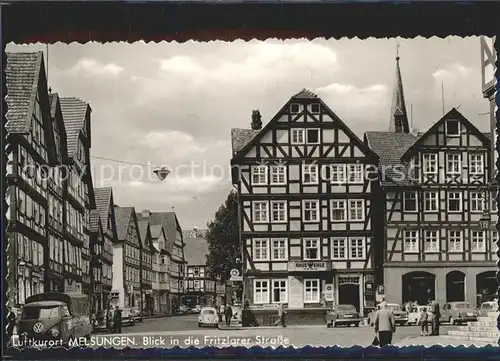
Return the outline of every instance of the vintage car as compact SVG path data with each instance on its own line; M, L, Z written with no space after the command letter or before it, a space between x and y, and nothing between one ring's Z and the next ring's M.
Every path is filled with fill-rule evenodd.
M95 318L93 321L93 330L95 331L99 331L106 330L107 328L107 312L105 311L99 311L95 313Z
M407 320L408 325L418 325L421 315L422 310L425 308L427 313L430 318L431 314L431 313L428 306L416 306L411 308L410 312L408 314L408 322Z
M199 314L201 311L202 307L199 305L197 305L191 309L191 312L195 314Z
M211 307L206 307L202 308L198 317L198 326L201 327L208 326L217 327L218 325L219 319L218 314L215 308Z
M487 301L489 302L484 302L480 305L480 309L479 310L480 316L488 316L488 313L494 312L498 312L498 302L496 301Z
M137 322L142 322L143 320L142 315L142 311L137 307L133 307L135 308L131 308L131 311L134 316L134 321Z
M135 318L132 308L124 308L120 311L122 311L121 315L122 319L122 326L133 326L135 323Z
M407 324L408 320L408 316L407 312L402 309L401 305L393 303L387 303L387 307L393 311L394 317L394 318L396 325L403 325ZM368 315L370 325L374 325L376 313L380 308L380 304Z
M471 304L467 302L450 302L445 304L444 304L440 311L441 315L440 318L440 322L447 322L452 325L465 323L469 321L476 321L479 315L479 311Z
M336 305L326 316L326 324L328 328L334 328L340 325L353 325L356 327L358 327L361 321L361 317L354 305Z

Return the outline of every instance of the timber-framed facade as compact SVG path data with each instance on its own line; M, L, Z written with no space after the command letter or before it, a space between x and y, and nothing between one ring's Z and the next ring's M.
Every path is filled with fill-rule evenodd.
M373 199L372 180L366 174L376 169L378 158L334 113L318 96L305 89L290 99L262 130L232 129L233 157L231 161L233 181L238 196L245 297L253 307L281 303L292 309L319 308L323 297L330 303L355 305L361 313L374 306L374 255L373 248L375 240L372 212Z

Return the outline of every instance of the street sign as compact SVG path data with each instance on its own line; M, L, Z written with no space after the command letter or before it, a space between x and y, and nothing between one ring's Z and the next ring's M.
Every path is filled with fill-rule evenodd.
M231 276L230 279L231 282L239 282L243 281L243 277L239 275L235 276Z
M238 269L231 269L230 273L231 277L239 276L240 273Z
M334 301L334 289L333 284L326 284L325 287L325 300L328 301Z
M380 295L385 293L385 289L384 285L378 285L377 290L377 294L379 294Z

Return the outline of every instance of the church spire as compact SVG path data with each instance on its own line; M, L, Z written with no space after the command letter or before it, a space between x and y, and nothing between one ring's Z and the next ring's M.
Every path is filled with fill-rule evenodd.
M399 55L399 44L397 44L396 67L396 76L395 83L393 91L393 96L391 108L390 119L389 131L399 133L409 133L410 131L404 96L402 80L400 68L399 63L400 58Z

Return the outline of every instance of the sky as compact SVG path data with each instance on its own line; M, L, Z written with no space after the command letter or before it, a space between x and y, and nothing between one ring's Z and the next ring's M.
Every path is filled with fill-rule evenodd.
M94 186L113 186L115 204L122 206L134 206L136 210L169 211L174 207L183 229L205 228L232 188L229 171L231 154L230 128L250 128L252 110L260 110L265 125L295 93L304 88L312 89L360 138L366 130L388 130L390 107L395 76L396 48L399 43L400 63L407 108L415 126L423 132L443 116L442 85L444 90L445 111L455 107L482 131L488 131L488 116L480 114L488 111L488 101L482 98L479 37L443 39L369 39L262 41L159 43L61 44L50 45L48 52L48 80L53 92L62 97L77 97L88 102L92 109L91 142L91 160ZM45 44L23 45L8 44L7 51L44 51L46 61L47 49ZM163 181L158 180L152 170L165 165L173 172Z

